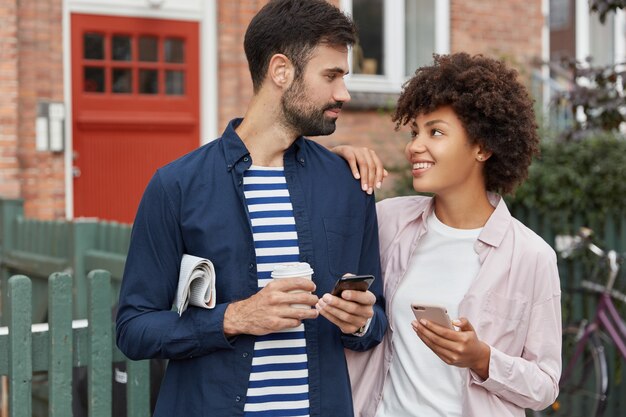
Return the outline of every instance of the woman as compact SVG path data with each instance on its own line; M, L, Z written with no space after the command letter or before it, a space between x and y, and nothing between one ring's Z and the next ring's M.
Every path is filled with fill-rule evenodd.
M360 417L423 416L524 416L524 408L543 409L557 397L561 365L561 320L560 289L555 253L541 238L511 216L501 195L512 192L526 177L533 155L538 153L539 142L531 99L514 71L498 61L486 57L458 54L435 56L434 65L419 68L402 92L393 118L397 128L408 124L413 138L404 150L410 163L414 189L434 196L411 196L386 199L377 204L381 255L389 328L384 341L370 352L347 353L352 379L356 415ZM425 320L416 321L410 305L416 303L444 306L452 319L455 329L450 329ZM355 160L362 151L347 146L334 149L347 160Z

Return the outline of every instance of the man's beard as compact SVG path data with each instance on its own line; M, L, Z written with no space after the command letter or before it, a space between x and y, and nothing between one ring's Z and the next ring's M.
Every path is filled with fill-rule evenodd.
M343 104L342 102L335 102L327 105L322 108L318 108L313 105L308 98L305 92L304 83L302 80L294 80L294 82L285 92L281 100L281 105L285 120L290 128L294 129L297 134L303 136L313 136L330 135L336 130L336 118L324 116L325 110L341 108Z

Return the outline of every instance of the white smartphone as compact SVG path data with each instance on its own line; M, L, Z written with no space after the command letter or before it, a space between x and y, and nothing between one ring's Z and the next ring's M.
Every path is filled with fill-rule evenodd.
M411 306L412 311L418 321L423 318L432 322L448 328L454 331L454 326L453 326L445 308L441 306L433 305L429 305L418 303L412 303Z

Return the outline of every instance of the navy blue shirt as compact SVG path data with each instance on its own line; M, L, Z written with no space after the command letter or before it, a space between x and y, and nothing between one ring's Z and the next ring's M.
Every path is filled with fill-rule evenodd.
M234 130L242 119L236 119L230 123L220 138L159 169L146 188L135 219L121 290L117 320L117 345L130 359L165 358L170 359L156 407L155 416L186 416L229 417L242 415L252 361L255 336L241 335L228 339L223 332L224 312L229 303L247 298L258 291L255 249L243 189L243 175L252 162L249 152ZM331 290L336 279L346 273L371 274L377 277L370 289L377 297L372 323L363 337L342 334L338 328L323 317L304 321L308 356L311 416L353 416L349 379L343 349L366 350L380 343L386 328L374 197L363 192L344 161L314 142L300 136L284 154L284 168L297 228L300 260L313 265L317 296L321 296ZM211 310L190 306L180 318L171 308L175 297L181 258L185 253L209 259L214 263L216 275L217 306Z

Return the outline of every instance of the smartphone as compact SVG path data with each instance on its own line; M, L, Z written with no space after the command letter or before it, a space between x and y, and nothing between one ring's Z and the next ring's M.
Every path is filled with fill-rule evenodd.
M423 318L432 322L448 328L454 331L454 326L453 326L445 308L441 306L420 304L416 303L412 303L411 308L417 320L419 320Z
M345 290L367 291L374 280L375 279L373 275L355 275L351 276L345 276L338 279L331 293L333 296L341 297L341 293Z

